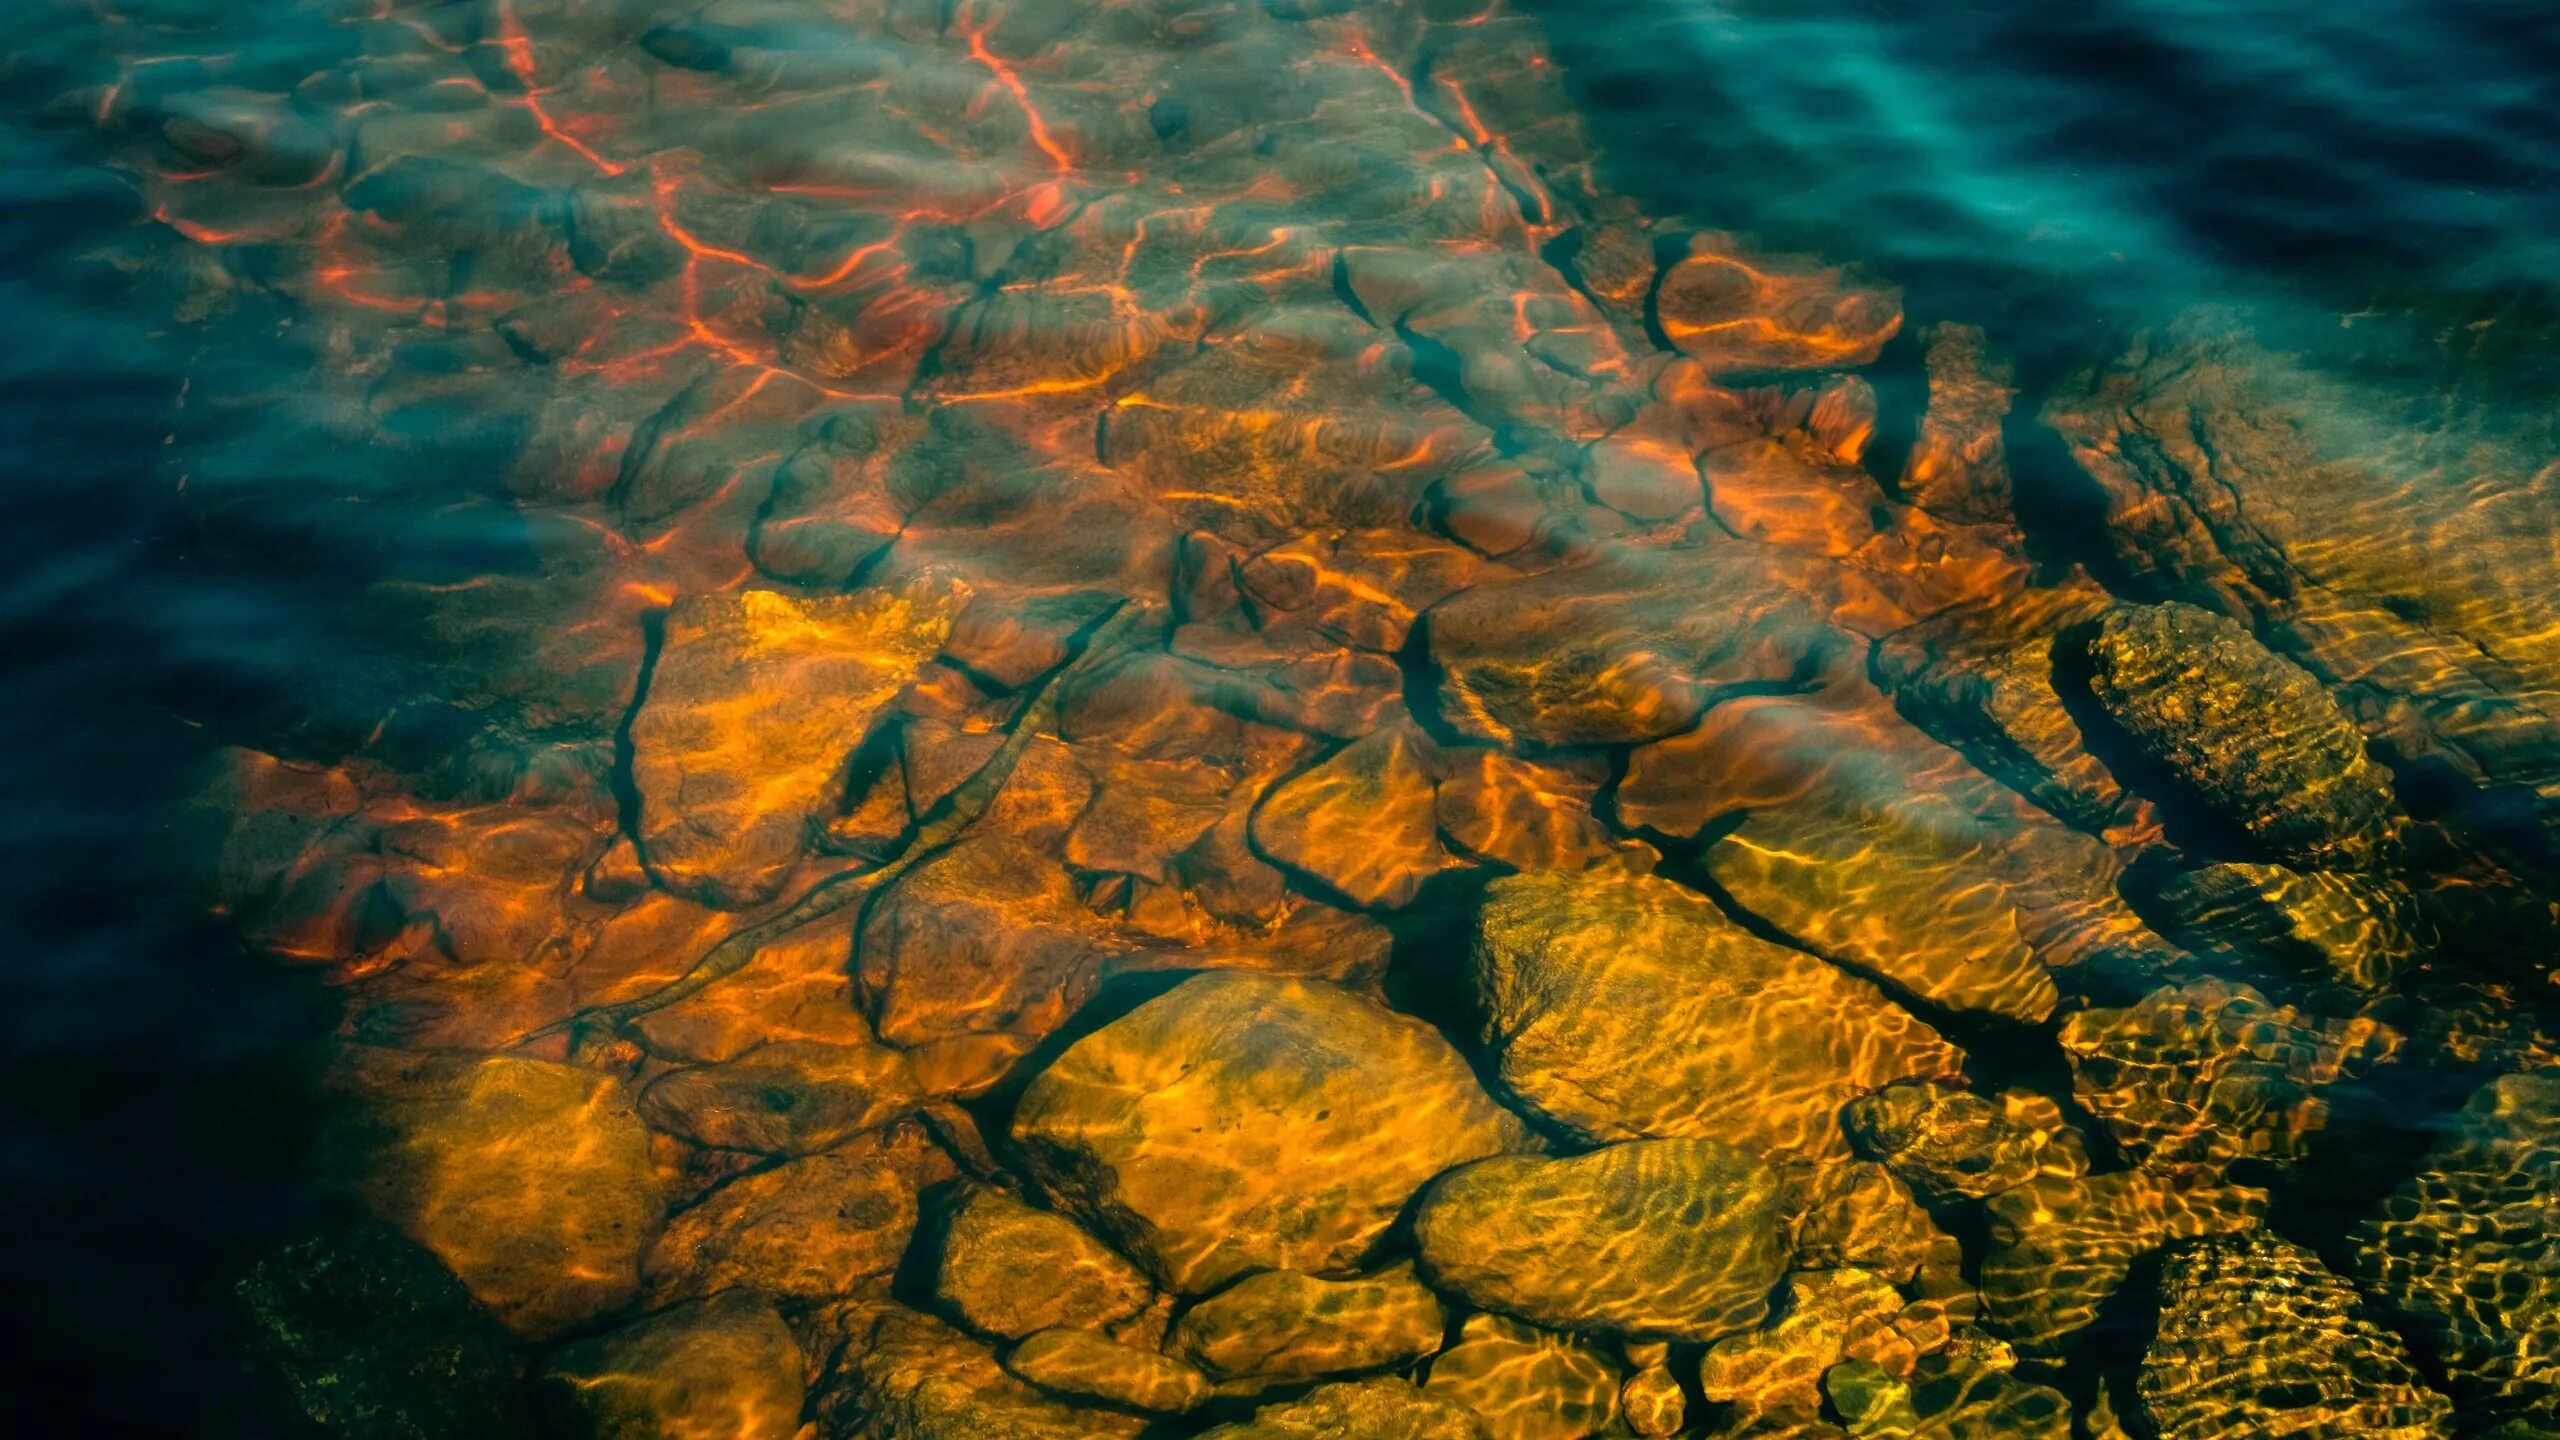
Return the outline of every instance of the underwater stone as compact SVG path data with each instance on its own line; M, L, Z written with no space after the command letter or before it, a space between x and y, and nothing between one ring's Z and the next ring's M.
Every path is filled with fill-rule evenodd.
M2387 986L2441 941L2407 889L2396 882L2367 876L2330 872L2300 872L2272 864L2219 863L2182 873L2161 886L2158 898L2189 936L2268 959L2302 972L2371 992Z
M877 714L945 640L965 591L918 586L906 591L803 600L760 590L685 596L673 606L645 700L630 723L631 771L640 804L638 842L651 875L671 892L732 909L773 897L802 857L843 781L844 765Z
M1017 1109L1013 1134L1044 1189L1142 1260L1175 1290L1199 1294L1256 1267L1337 1270L1360 1262L1422 1183L1451 1166L1513 1147L1523 1132L1479 1087L1463 1058L1430 1026L1333 986L1228 973L1195 976L1074 1044L1028 1086Z
M2418 1170L2351 1232L2354 1279L2447 1376L2459 1397L2480 1405L2560 1413L2560 1074L2544 1072L2501 1077L2474 1094Z
M1921 508L1950 519L1971 523L2003 523L2012 521L2011 483L2001 425L2014 397L2012 368L1989 355L1985 333L1976 326L1945 322L1928 330L1926 357L1929 401L1899 483L1903 497Z
M1423 1387L1426 1393L1456 1401L1476 1413L1494 1440L1574 1440L1607 1430L1618 1420L1621 1377L1618 1367L1597 1345L1496 1315L1476 1314L1464 1321L1458 1342L1435 1358Z
M1287 1269L1252 1275L1194 1305L1173 1325L1166 1348L1219 1379L1304 1379L1347 1372L1401 1367L1439 1349L1449 1320L1441 1300L1415 1277L1413 1262L1407 1261L1365 1276L1330 1281Z
M1211 1396L1213 1385L1198 1370L1166 1355L1129 1346L1090 1330L1057 1327L1028 1336L1007 1355L1004 1365L1017 1376L1071 1399L1085 1399L1156 1413L1181 1413L1196 1408Z
M740 1287L791 1299L824 1300L852 1294L866 1282L883 1282L900 1261L917 1226L917 1189L951 1175L949 1161L918 1136L891 1132L861 1138L840 1149L737 1176L672 1217L646 1258L647 1298L652 1304Z
M1917 1353L1910 1341L1896 1332L1894 1323L1905 1305L1903 1296L1882 1278L1856 1268L1791 1273L1776 1317L1762 1329L1723 1338L1708 1348L1700 1363L1700 1386L1706 1399L1731 1405L1741 1414L1812 1414L1820 1408L1822 1376L1845 1359L1864 1359L1907 1377Z
M1378 1378L1321 1386L1299 1399L1259 1410L1251 1420L1224 1425L1203 1433L1198 1440L1493 1440L1482 1422L1471 1410L1395 1378Z
M1776 1172L1742 1151L1708 1140L1633 1141L1568 1159L1503 1155L1445 1175L1423 1194L1413 1222L1425 1272L1439 1286L1480 1305L1554 1329L1703 1341L1755 1325L1767 1312L1767 1293L1785 1266L1779 1225L1782 1185Z
M640 1095L640 1114L653 1128L714 1147L780 1155L808 1155L833 1148L860 1133L887 1123L919 1100L918 1088L904 1055L887 1047L787 1041L764 1046L732 1061L671 1071L650 1084Z
M249 1331L246 1349L258 1374L273 1377L317 1432L341 1440L519 1440L532 1432L517 1400L515 1347L509 1336L429 1252L381 1222L367 1220L283 1248L254 1265L234 1289Z
M1958 1051L1867 983L1811 957L1750 935L1696 892L1660 879L1603 868L1587 872L1528 874L1499 880L1487 889L1473 953L1485 1035L1504 1086L1541 1114L1587 1139L1710 1138L1769 1152L1846 1158L1835 1113L1852 1096L1897 1079L1952 1073L1962 1062Z
M853 1306L839 1321L849 1333L842 1353L818 1393L815 1406L824 1435L857 1440L1133 1440L1150 1422L1142 1415L1063 1403L1005 1372L987 1350L939 1321L890 1304Z
M2139 1385L2142 1407L2163 1440L2245 1440L2276 1436L2323 1440L2437 1440L2451 1433L2451 1403L2425 1386L2399 1338L2366 1316L2355 1291L2302 1248L2264 1231L2178 1246L2164 1260L2159 1330L2142 1362Z
M2280 860L2316 869L2363 868L2385 857L2395 844L2400 821L2387 772L2366 756L2362 734L2311 674L2267 650L2242 624L2191 605L2171 603L2154 606L2121 605L2104 615L2091 646L2091 688L2100 704L2146 756L2168 769L2221 817L2245 832Z
M1679 1432L1686 1420L1686 1397L1680 1382L1661 1362L1646 1365L1628 1376L1619 1393L1619 1409L1628 1426L1639 1435L1655 1440Z
M2084 1177L2043 1177L1986 1200L1990 1246L1981 1264L1980 1283L1985 1325L2029 1357L2049 1357L2062 1351L2123 1285L2136 1262L2171 1239L2244 1231L2256 1227L2266 1210L2269 1196L2262 1190L2167 1179L2143 1170Z
M2060 1146L2047 1153L2053 1134L2013 1119L1999 1103L1952 1086L1928 1082L1897 1083L1848 1103L1842 1120L1857 1145L1923 1194L1938 1200L1981 1199L2021 1185L2058 1163L2077 1174Z
M2241 1157L2283 1162L2300 1157L2309 1135L2325 1126L2328 1111L2319 1091L2388 1058L2400 1044L2398 1034L2368 1018L2322 1021L2272 1003L2250 988L2213 980L2157 990L2130 1008L2084 1010L2064 1021L2057 1038L2072 1061L2075 1095L2103 1121L2128 1153L2157 1170L2188 1166L2218 1167Z
M1375 730L1275 788L1252 815L1251 832L1255 844L1271 859L1312 875L1352 902L1365 907L1391 909L1410 903L1426 879L1455 863L1438 842L1433 783L1417 751L1421 738L1396 725Z
M692 1436L719 1436L726 1440L786 1440L800 1430L805 1391L804 1362L799 1346L770 1303L750 1292L734 1290L709 1299L684 1303L624 1327L565 1345L545 1360L535 1378L535 1393L559 1434L579 1440L680 1440Z
M1154 1287L1134 1265L1068 1217L1033 1207L1001 1189L972 1185L961 1190L947 1221L933 1290L938 1301L974 1330L1010 1339L1061 1326L1097 1329L1140 1313L1153 1300Z
M588 1069L514 1057L425 1055L348 1046L331 1078L349 1102L328 1147L371 1207L435 1253L507 1327L533 1338L546 1337L629 1301L640 1288L640 1260L660 1226L664 1203L651 1164L649 1138L621 1081Z

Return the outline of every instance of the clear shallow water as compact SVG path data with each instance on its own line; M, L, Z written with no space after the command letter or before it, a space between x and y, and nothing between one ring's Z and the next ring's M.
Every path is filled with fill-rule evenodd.
M8 69L10 540L5 612L14 671L12 877L9 1062L46 1113L11 1139L11 1171L47 1235L21 1293L68 1295L21 1399L69 1413L154 1406L127 1383L134 1354L191 1335L217 1354L228 1275L315 1209L295 1162L307 1130L304 1079L335 1006L309 979L251 965L200 889L202 833L171 816L220 744L324 762L361 751L421 775L438 798L507 795L522 767L473 742L481 720L444 680L462 630L425 631L380 581L441 587L528 568L552 536L490 483L527 441L465 384L353 420L315 374L346 354L313 339L321 308L290 258L221 243L232 216L168 208L191 107L286 94L390 40L332 7L60 6L19 41ZM2073 372L2114 359L2132 335L2201 306L2239 306L2268 348L2305 355L2323 414L2418 448L2417 474L2484 439L2524 475L2548 463L2554 133L2553 22L2522 7L2116 8L2069 18L1923 7L1625 7L1548 7L1546 41L1604 157L1605 188L1648 213L1859 266L1902 287L1910 321L1873 372L1885 401L1872 468L1890 474L1918 423L1921 328L1944 319L1977 324L2018 358L2024 417ZM443 276L392 280L453 295L513 283L482 240L507 228L513 191L419 181L401 221ZM2013 439L2029 526L2046 559L2098 558L2090 496L2064 456ZM485 6L440 6L381 23L470 51L467 66L496 95L523 91L507 30ZM395 364L410 378L485 369L489 317L460 306L442 334L412 334ZM560 184L581 162L512 104L514 130L453 142L456 156L544 147L524 183ZM286 135L270 162L325 174L329 144ZM613 7L527 9L522 25L551 44L552 30ZM226 1367L185 1358L173 1394L215 1385ZM834 261L873 236L796 236ZM653 53L683 75L687 52L670 41ZM324 86L285 106L335 104Z

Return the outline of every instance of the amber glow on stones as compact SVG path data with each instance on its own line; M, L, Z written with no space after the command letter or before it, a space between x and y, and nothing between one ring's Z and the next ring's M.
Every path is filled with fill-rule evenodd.
M347 9L342 56L300 90L185 107L141 61L87 107L211 308L258 288L290 304L313 403L425 465L461 415L510 438L460 485L524 523L526 563L450 584L384 579L368 598L439 661L462 732L446 770L374 738L329 756L237 749L209 789L224 912L249 948L344 990L324 1166L391 1226L341 1257L415 1278L506 1367L521 1343L531 1414L577 1433L856 1437L1817 1435L2066 1436L2132 1404L2164 1438L2253 1434L2246 1416L2312 1407L2301 1434L2450 1434L2448 1401L2551 1414L2551 1087L2500 1081L2334 1255L2275 1234L2270 1185L2327 1162L2372 1073L2412 1062L2480 1076L2552 1063L2522 995L2547 982L2554 909L2528 858L2404 808L2388 760L2425 754L2475 786L2548 797L2560 622L2526 604L2430 614L2369 541L2386 509L2335 469L2296 507L2235 504L2221 480L2312 472L2313 451L2208 337L2164 336L2018 416L1998 340L1951 317L1905 338L1899 293L1833 258L1775 255L1614 193L1536 22L1490 0L611 4L383 0ZM2047 421L2089 473L2144 593L2119 596L2029 544L2003 437ZM1881 388L1857 373L1901 344L1927 374L1897 474L1875 465ZM2342 1350L2279 1335L2266 1377L2219 1347L2268 1284ZM2538 962L2448 963L2433 939L2487 915ZM261 1270L267 1314L334 1271ZM2519 1238L2462 1229L2489 1196Z

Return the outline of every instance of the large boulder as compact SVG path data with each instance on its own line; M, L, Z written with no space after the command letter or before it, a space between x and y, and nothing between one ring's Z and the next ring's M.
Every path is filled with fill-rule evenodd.
M1780 1177L1772 1168L1731 1146L1704 1140L1634 1141L1568 1159L1508 1155L1471 1164L1442 1178L1425 1193L1413 1219L1424 1267L1436 1284L1478 1305L1555 1329L1681 1340L1705 1340L1753 1326L1767 1313L1769 1291L1784 1269Z
M2560 1420L2560 1240L2560 1072L2503 1076L2477 1092L2421 1167L2352 1232L2355 1279L2446 1376L2462 1399L2508 1411L2533 1409Z
M709 1299L684 1303L624 1327L565 1345L545 1360L535 1379L535 1394L549 1414L554 1432L581 1440L688 1440L701 1435L729 1440L787 1440L799 1431L806 1388L803 1356L796 1341L770 1303L750 1292L734 1290Z
M673 892L717 906L740 907L773 897L804 853L842 786L845 763L879 711L943 645L959 606L961 591L919 588L804 600L764 589L684 596L671 609L645 700L630 723L631 775L639 799L639 846L653 878Z
M2098 702L2141 752L2177 777L2204 805L2284 861L2313 869L2366 868L2392 848L2401 822L2387 772L2367 756L2360 731L2310 673L2270 652L2238 622L2191 605L2119 606L2103 616L2091 645L2090 687Z
M2197 1242L2172 1251L2164 1261L2159 1329L2142 1362L2139 1385L2142 1408L2162 1440L2241 1440L2264 1436L2305 1437L2309 1440L2440 1440L2451 1433L2451 1402L2426 1387L2399 1338L2367 1316L2355 1291L2303 1248L2263 1231Z
M1194 976L1074 1044L1028 1086L1015 1113L1014 1136L1045 1191L1116 1240L1175 1290L1200 1294L1255 1268L1337 1270L1356 1265L1384 1234L1411 1195L1437 1173L1520 1143L1519 1125L1483 1092L1463 1058L1431 1027L1335 986L1234 973Z
M432 1055L349 1046L331 1078L345 1100L326 1149L369 1205L431 1251L508 1327L528 1337L543 1338L630 1301L641 1286L641 1262L663 1218L664 1202L651 1163L649 1138L623 1082L594 1070L521 1058Z
M1962 1063L1959 1051L1868 983L1812 957L1751 935L1698 894L1660 878L1605 869L1575 874L1549 872L1505 878L1489 886L1477 930L1473 964L1486 1037L1504 1087L1546 1118L1586 1139L1709 1138L1763 1151L1846 1158L1836 1113L1851 1098L1896 1080L1951 1074Z

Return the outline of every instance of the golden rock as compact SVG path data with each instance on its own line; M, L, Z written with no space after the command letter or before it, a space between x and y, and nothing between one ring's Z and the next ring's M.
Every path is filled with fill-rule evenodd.
M1377 729L1273 789L1253 816L1251 833L1257 846L1272 859L1311 875L1353 903L1366 907L1393 909L1411 902L1425 880L1455 863L1438 843L1433 781L1416 751L1421 738L1398 725Z
M738 1287L796 1300L826 1300L855 1294L867 1285L881 1285L900 1262L917 1227L919 1188L951 1177L951 1162L909 1126L867 1135L833 1151L738 1175L671 1217L645 1262L648 1301L654 1304Z
M883 1046L782 1041L720 1063L674 1070L660 1077L641 1092L640 1114L653 1128L709 1146L779 1155L807 1155L831 1149L857 1134L884 1125L921 1099L906 1057Z
M1523 874L1488 887L1473 957L1485 1032L1504 1086L1549 1119L1595 1141L1659 1136L1712 1138L1767 1152L1847 1158L1835 1114L1850 1097L1894 1080L1955 1072L1962 1060L1955 1048L1860 979L1744 931L1702 896L1668 881L1601 868L1590 872Z
M1907 1378L1918 1353L1895 1325L1905 1300L1890 1283L1861 1269L1836 1269L1790 1274L1777 1315L1762 1329L1723 1338L1708 1348L1700 1363L1700 1386L1707 1399L1730 1404L1741 1414L1814 1414L1821 1407L1823 1375L1844 1359L1863 1359Z
M842 781L844 765L876 715L948 636L961 591L918 589L805 600L760 590L685 596L670 611L648 694L631 723L632 775L640 799L639 847L654 879L676 893L724 907L742 907L774 896L803 855Z
M683 1303L619 1329L566 1344L543 1361L534 1378L536 1403L552 1411L561 1434L597 1440L675 1440L679 1437L716 1436L731 1440L788 1440L800 1431L806 1386L801 1348L770 1303L748 1291L733 1290L709 1299Z
M1134 1348L1087 1329L1054 1328L1035 1333L1021 1341L1005 1358L1005 1365L1014 1374L1056 1394L1154 1413L1179 1414L1196 1408L1210 1397L1214 1387L1199 1371L1177 1359L1153 1351Z
M2012 520L2011 484L2001 426L2014 396L2011 367L1989 355L1985 334L1977 327L1947 322L1931 328L1927 336L1928 404L1900 481L1901 494L1912 503L1943 517L1965 522L1996 523Z
M1079 1406L1060 1401L1007 1373L987 1350L939 1321L889 1304L861 1304L828 1319L847 1334L842 1351L813 1398L822 1433L837 1440L1132 1440L1150 1424L1147 1417L1113 1409Z
M1426 1393L1453 1400L1476 1413L1494 1440L1574 1440L1607 1430L1618 1421L1621 1374L1616 1364L1596 1345L1494 1314L1468 1316L1457 1342L1434 1359L1423 1387Z
M2192 938L2269 959L2296 971L2371 992L2387 986L2442 941L2405 886L2378 877L2332 872L2301 872L2275 865L2220 862L2175 876L2160 888L2159 899Z
M1175 1290L1199 1294L1251 1269L1269 1267L1324 1271L1356 1265L1375 1244L1416 1189L1447 1167L1513 1147L1521 1130L1480 1088L1462 1057L1432 1028L1335 986L1229 973L1193 977L1070 1047L1029 1085L1016 1111L1013 1134L1044 1188L1130 1250Z
M1010 1339L1057 1327L1097 1329L1140 1313L1154 1299L1154 1287L1135 1266L1068 1217L1030 1206L1004 1190L974 1184L961 1190L946 1221L934 1288L936 1299L975 1331Z
M1323 1385L1299 1399L1259 1410L1251 1420L1221 1426L1203 1433L1199 1440L1370 1440L1493 1440L1483 1423L1471 1410L1398 1379L1379 1378Z
M2546 1071L2501 1077L2476 1092L2417 1171L2350 1233L2358 1284L2446 1375L2459 1398L2511 1411L2560 1412L2560 1208L2560 1073Z
M2018 1121L1992 1100L1946 1084L1897 1083L1848 1103L1842 1120L1860 1148L1926 1195L1938 1199L1981 1199L2018 1186L2061 1163L2068 1173L2078 1173L2065 1148L2053 1144L2056 1134Z
M1656 1363L1637 1370L1626 1378L1619 1395L1620 1412L1631 1430L1652 1440L1678 1433L1686 1421L1686 1397L1679 1381L1664 1365Z
M1416 1278L1411 1260L1363 1276L1331 1281L1288 1270L1268 1271L1248 1277L1192 1306L1175 1322L1166 1348L1219 1379L1288 1380L1405 1366L1440 1349L1449 1316L1438 1296Z
M628 1302L640 1290L640 1263L663 1219L664 1201L650 1163L649 1139L620 1080L587 1069L519 1058L425 1055L349 1046L330 1078L347 1102L326 1148L370 1206L438 1256L510 1329L536 1338L554 1334Z
M2159 1330L2142 1362L2139 1387L2143 1410L2163 1440L2235 1440L2265 1436L2439 1440L2451 1434L2452 1403L2426 1387L2399 1338L2368 1317L2353 1289L2305 1250L2264 1231L2200 1241L2171 1251L2164 1262Z
M1699 1140L1633 1141L1568 1159L1506 1155L1454 1170L1426 1190L1413 1219L1424 1270L1435 1284L1476 1303L1553 1329L1701 1341L1755 1325L1766 1313L1768 1291L1783 1269L1780 1177L1767 1166L1729 1145Z
M1797 1269L1848 1268L1873 1272L1895 1283L1906 1283L1949 1240L1906 1186L1882 1165L1867 1160L1785 1167L1789 1188L1789 1246Z
M2092 647L2091 692L2145 754L2172 772L2220 815L2282 859L2316 869L2364 867L2385 856L2396 843L2401 821L2386 770L2366 756L2362 733L2310 673L2268 651L2240 623L2190 605L2174 603L2157 606L2118 606L2101 619Z
M1986 1200L1991 1245L1981 1264L1980 1283L1985 1325L2028 1357L2049 1357L2067 1348L2072 1336L2096 1321L2101 1306L2121 1288L2136 1262L2171 1240L2254 1229L2265 1213L2269 1197L2263 1190L2165 1178L2143 1170L2084 1177L2043 1177Z
M2327 1106L2318 1091L2389 1057L2399 1045L2399 1035L2367 1018L2324 1022L2272 1004L2251 988L2220 981L2203 981L2153 992L2131 1008L2082 1010L2062 1023L2058 1039L2072 1060L2075 1094L2131 1154L2157 1170L2186 1166L2216 1167L2245 1156L2280 1162L2298 1158L2309 1135L2326 1124Z

